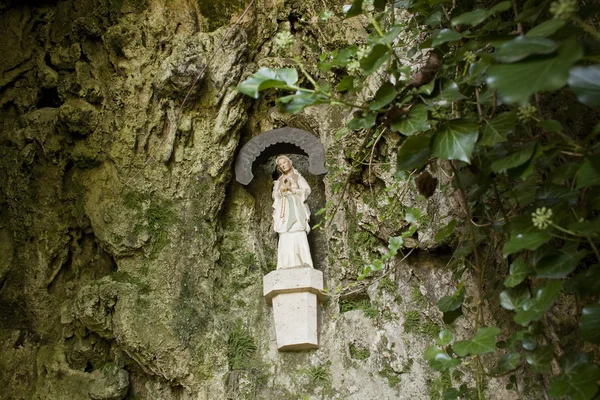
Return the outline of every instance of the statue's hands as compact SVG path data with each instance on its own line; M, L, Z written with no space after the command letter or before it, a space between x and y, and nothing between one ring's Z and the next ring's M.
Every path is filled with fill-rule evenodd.
M279 190L281 194L285 194L292 191L292 188L290 182L286 181L283 181L285 182L281 185Z

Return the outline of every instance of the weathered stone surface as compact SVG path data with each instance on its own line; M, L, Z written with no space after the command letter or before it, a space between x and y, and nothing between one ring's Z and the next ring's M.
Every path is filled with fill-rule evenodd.
M66 124L68 132L84 136L92 133L97 125L97 120L98 118L96 109L90 104L83 100L77 99L65 102L59 109L59 117L62 122Z
M317 59L323 51L366 41L368 35L359 18L324 24L314 24L326 3L310 1L257 1L238 27L228 29L247 5L238 2L175 0L67 0L1 4L0 26L5 35L0 44L0 248L0 384L7 398L52 400L102 398L184 399L305 398L402 399L427 398L432 382L445 383L425 365L421 352L433 341L430 333L441 326L440 313L430 305L451 292L455 283L442 255L389 266L389 282L381 280L353 288L355 298L337 298L335 290L353 283L359 270L384 252L387 238L404 230L408 224L389 206L388 197L435 217L417 235L420 249L435 249L434 232L456 215L456 202L447 180L434 166L430 171L441 181L440 190L429 200L420 199L410 187L410 179L397 180L394 169L376 162L351 175L345 201L327 228L313 231L309 238L315 264L322 271L332 298L320 309L319 350L279 354L271 311L262 298L262 277L273 269L277 239L271 232L271 188L274 159L268 157L255 167L256 178L245 188L233 180L235 155L240 145L265 132L285 126L311 132L324 147L329 174L317 177L309 173L309 158L292 155L313 189L310 200L313 211L337 202L352 156L364 138L355 133L339 141L334 136L353 115L338 107L317 106L291 118L275 108L273 92L253 102L232 89L259 66L294 67L294 63L274 49L272 37L277 32L292 28L303 60ZM394 159L399 138L387 133L374 151L375 160ZM503 379L489 379L490 398L510 399ZM469 326L456 325L456 335L470 336ZM325 7L340 11L343 2L332 2ZM486 313L488 319L502 315L500 311ZM206 67L206 71L194 86L194 78ZM103 365L114 365L104 375Z
M89 395L94 400L121 400L126 396L129 385L129 375L126 371L111 363L109 363L103 367L101 371L95 371L91 374L96 376L91 385Z

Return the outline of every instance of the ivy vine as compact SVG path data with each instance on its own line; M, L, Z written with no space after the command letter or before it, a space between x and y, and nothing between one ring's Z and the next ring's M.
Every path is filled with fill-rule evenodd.
M264 89L279 89L278 103L288 113L297 113L310 106L324 104L348 107L355 115L337 138L359 131L370 131L361 148L361 164L385 132L398 132L403 138L397 152L396 167L412 180L433 163L445 166L460 197L464 219L451 221L436 234L435 241L445 240L460 228L470 238L454 251L454 257L472 270L476 281L475 293L469 293L461 281L453 295L443 297L436 305L446 316L462 309L465 296L473 296L476 309L462 317L472 321L474 336L457 340L449 330L444 330L424 355L431 368L442 372L467 367L476 377L475 388L464 385L444 391L444 399L466 398L472 394L484 399L484 377L510 375L510 388L518 389L515 373L518 369L541 377L545 398L584 400L598 397L599 368L593 360L594 345L600 344L600 174L600 124L593 126L589 118L598 118L600 102L600 33L596 28L600 14L598 2L569 0L486 1L454 0L355 0L340 13L325 10L320 19L363 18L370 32L367 42L322 54L319 60L296 60L296 68L261 68L236 88L256 100ZM578 340L565 346L549 334L545 317L560 296L578 317ZM388 253L366 266L358 278L366 279L385 269L419 227L416 221L403 234L389 238ZM484 302L496 302L512 313L514 323L509 326L487 326L483 311ZM552 98L565 107L570 121L579 120L586 131L577 131L553 118L553 111L542 109ZM274 42L284 50L294 43L294 35L283 31ZM497 299L489 299L486 285L496 280L504 288ZM356 94L378 82L371 100L358 102ZM434 177L423 175L429 183L416 185L425 196L435 189ZM338 207L327 208L329 220ZM407 215L405 221L414 222L418 217Z

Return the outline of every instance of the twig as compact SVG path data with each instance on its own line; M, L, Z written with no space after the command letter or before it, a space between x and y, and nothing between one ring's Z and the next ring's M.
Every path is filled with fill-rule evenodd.
M480 97L479 95L480 89L477 87L475 90L477 106L477 108L479 116L479 121L481 122L484 120L483 113L480 101Z
M373 203L375 204L375 198L371 182L371 169L372 163L374 156L374 152L377 144L380 139L385 132L387 128L385 127L384 127L381 132L376 139L373 145L371 150L368 168L368 181L371 194Z
M512 0L512 4L513 10L515 16L515 20L517 18L519 13L518 9L517 0ZM523 26L522 23L519 22L517 25L517 30L520 36L523 36L524 34Z

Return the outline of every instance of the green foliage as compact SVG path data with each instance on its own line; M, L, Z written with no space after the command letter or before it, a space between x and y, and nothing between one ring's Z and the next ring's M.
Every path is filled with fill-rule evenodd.
M404 320L403 327L405 332L410 333L415 333L431 337L435 337L439 333L440 329L438 325L426 317L422 317L420 312L416 310L410 310L404 313Z
M123 205L128 209L138 212L143 216L142 220L134 226L134 232L139 232L145 230L149 232L152 238L152 248L150 252L150 257L154 259L169 242L169 234L168 229L180 220L174 208L171 200L161 198L157 196L135 191L129 191L124 194L123 199Z
M453 311L461 307L465 295L464 288L464 284L465 283L461 282L457 290L453 295L449 296L445 296L440 299L437 304L438 307L443 313Z
M496 336L500 333L500 329L495 327L488 327L486 328L480 328L474 338L470 340L466 340L455 342L452 346L453 351L460 357L464 357L468 355L478 355L493 352L495 351L496 343Z
M422 294L420 289L417 285L411 287L411 298L420 309L425 309L429 306L429 302L427 298Z
M340 301L340 311L342 313L354 310L359 310L363 311L365 315L369 318L376 318L378 314L377 308L372 305L370 299L361 299L359 300L344 300Z
M320 365L315 365L307 370L306 372L311 382L318 385L322 385L327 384L330 380L330 375L329 371L328 366Z
M547 345L546 316L565 290L578 296L577 301L565 304L581 317L568 342L554 345L581 348L585 342L600 343L600 308L597 298L600 293L600 156L598 110L590 107L600 105L600 36L595 15L589 8L579 10L576 0L516 2L514 9L509 1L472 2L467 0L447 1L419 0L370 2L355 0L346 10L346 19L362 15L370 21L367 47L350 46L324 55L317 66L324 75L314 78L300 68L306 79L302 83L292 71L266 70L239 85L239 90L256 98L262 89L282 90L287 93L278 99L283 108L295 113L314 104L344 105L357 112L343 134L364 134L367 138L360 154L376 149L378 136L401 135L395 163L400 177L419 172L436 161L434 170L445 167L460 198L462 215L437 232L435 240L440 243L456 230L467 236L452 258L472 271L476 288L471 294L461 285L455 294L442 298L437 306L447 314L460 310L465 297L474 308L466 316L475 328L471 337L455 341L449 333L443 333L425 355L431 367L443 371L471 366L476 378L476 397L483 398L485 374L503 374L520 368L549 377L556 350ZM552 378L549 391L552 396L588 400L597 394L598 366L584 356L562 362L561 374ZM403 256L404 242L414 234L426 218L422 211L406 210L395 197L389 199L399 225L409 221L410 229L388 239L388 253L373 259L359 273L359 279L369 279L399 255ZM481 308L485 301L501 305L523 329L506 324L501 327L508 337L505 342L496 342L501 328L486 326ZM415 310L404 313L404 331L437 335L439 328ZM354 105L355 93L364 91L367 78L376 71L381 79L372 100ZM454 398L472 395L468 387L452 388L449 380L435 397ZM412 17L399 25L394 9L405 11ZM493 366L481 354L500 352ZM419 302L414 290L413 297L419 308L428 308L428 301ZM497 298L492 287L506 286ZM561 348L559 354L568 354L571 348Z
M349 348L349 350L351 358L358 360L365 360L369 358L371 354L369 349L365 347L361 347L354 344L355 343L350 343Z
M247 329L245 328L238 322L229 334L228 345L228 353L229 367L231 371L241 370L246 368L251 358L257 350L257 347L253 338Z

